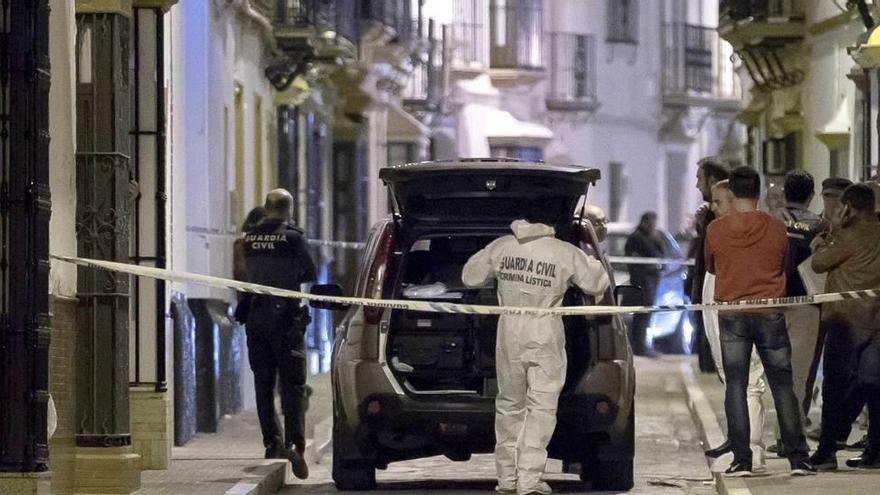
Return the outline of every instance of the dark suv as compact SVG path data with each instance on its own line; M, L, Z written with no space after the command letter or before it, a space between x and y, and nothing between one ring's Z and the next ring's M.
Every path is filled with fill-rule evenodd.
M494 399L497 392L495 350L497 315L434 313L352 306L337 329L333 352L333 480L341 490L368 490L376 488L375 469L385 469L390 462L440 455L456 461L468 461L472 453L491 453L494 449ZM355 296L384 299L408 299L498 305L494 288L467 289L460 279L465 260L492 240L509 232L510 221L526 216L524 197L540 200L544 222L556 226L558 237L565 239L576 237L576 203L599 178L598 170L512 160L472 159L443 162L429 162L381 169L380 176L389 189L394 207L393 215L372 228L357 281ZM572 472L580 466L581 478L599 489L629 490L633 484L635 372L623 320L616 316L564 317L568 363L567 379L559 403L557 428L548 449L550 457L562 460L565 468ZM571 289L565 298L565 305L590 304L580 292ZM603 304L613 304L614 286L605 294ZM598 252L594 234L588 248Z

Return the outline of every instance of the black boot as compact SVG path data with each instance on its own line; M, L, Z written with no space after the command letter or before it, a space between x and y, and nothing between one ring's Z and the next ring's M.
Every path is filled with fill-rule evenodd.
M717 447L709 449L704 451L705 456L712 458L717 458L723 455L732 451L729 441L725 440L722 444Z

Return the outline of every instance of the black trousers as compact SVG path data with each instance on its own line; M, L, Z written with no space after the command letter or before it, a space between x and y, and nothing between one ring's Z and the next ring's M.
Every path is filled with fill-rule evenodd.
M280 383L281 406L284 417L283 445L294 446L302 452L305 448L306 375L307 371L304 333L309 320L308 313L292 301L273 298L269 300L255 301L250 311L246 328L250 366L254 374L257 408L264 446L268 448L282 444L282 437L274 401L276 377Z
M836 440L845 440L849 433L853 422L867 403L869 414L869 449L880 452L880 330L867 330L853 327L843 322L823 322L826 332L826 338L823 367L824 378L822 390L823 399L822 416L822 429L818 451L826 455L835 451Z
M749 444L750 434L749 416L747 404L747 389L750 357L754 346L760 356L776 407L779 426L785 452L793 463L807 456L809 451L803 431L797 398L794 394L791 363L791 347L782 312L762 313L736 312L722 312L719 316L722 362L726 378L725 410L728 424L728 436L736 462L752 462L752 452Z
M633 352L637 355L641 355L646 354L649 349L653 349L653 341L649 340L648 329L650 325L651 317L652 313L638 313L633 316L632 330L630 337ZM639 281L635 284L642 289L644 304L650 306L654 305L659 279L650 277Z

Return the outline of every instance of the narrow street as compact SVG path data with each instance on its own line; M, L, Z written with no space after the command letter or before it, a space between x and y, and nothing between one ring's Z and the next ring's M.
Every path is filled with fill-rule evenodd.
M703 455L698 433L687 408L680 372L681 357L664 357L657 360L637 358L637 392L635 488L629 494L711 494L715 492ZM441 457L391 464L389 469L378 473L378 493L437 494L474 494L491 492L494 487L494 468L492 455L480 455L465 463L455 463ZM327 456L320 465L311 464L311 477L304 484L296 481L278 493L289 495L337 493L330 476L330 460ZM578 479L576 475L552 474L549 478L555 493L592 493ZM549 471L560 472L559 462L551 462Z

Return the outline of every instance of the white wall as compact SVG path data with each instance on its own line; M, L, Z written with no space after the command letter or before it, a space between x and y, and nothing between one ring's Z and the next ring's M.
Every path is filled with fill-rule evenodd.
M851 128L855 109L855 85L846 76L855 63L846 50L864 30L864 25L856 19L842 28L808 38L805 47L808 63L807 76L803 84L801 96L805 119L803 153L803 168L813 174L818 184L830 175L830 153L828 148L816 137L816 133L829 123L844 100L847 108L847 116ZM832 3L814 2L813 9L808 12L812 22L819 22L825 18L841 13ZM853 177L858 177L858 170L853 168L852 157L853 149L850 145L850 170L855 170Z
M53 207L50 222L50 253L75 256L77 252L76 234L75 229L76 219L75 110L75 4L66 0L50 0L50 30L51 36L49 48L51 64L51 84L49 96L49 132L51 137L49 151L50 168L49 173L50 187ZM49 290L52 295L74 297L76 293L76 267L53 260L51 264Z
M176 56L181 62L175 83L175 108L186 110L176 115L174 130L174 168L178 175L185 175L185 186L176 188L179 195L174 200L175 222L185 223L186 251L178 255L185 257L187 271L222 276L231 275L232 243L245 213L263 201L262 194L277 183L270 173L269 160L273 155L274 91L263 73L263 59L266 47L262 32L256 23L247 21L235 11L228 9L218 12L210 2L181 2L177 8L180 31ZM236 186L235 163L235 85L241 86L243 102L245 180L242 188ZM231 298L231 291L192 285L187 288L188 297ZM255 138L255 103L258 96L262 102L261 121L263 139L257 144ZM254 182L258 165L262 170L263 181L257 192ZM235 211L232 192L241 195L241 211ZM255 164L255 148L262 146L262 163Z

